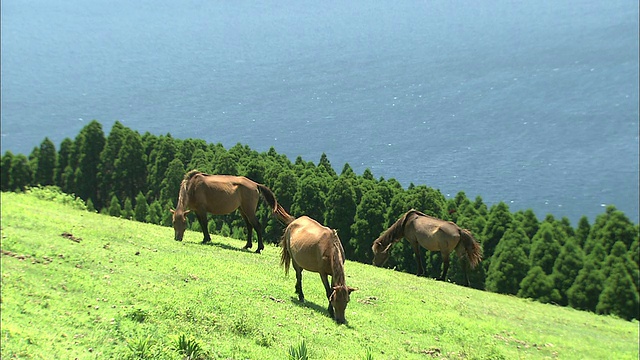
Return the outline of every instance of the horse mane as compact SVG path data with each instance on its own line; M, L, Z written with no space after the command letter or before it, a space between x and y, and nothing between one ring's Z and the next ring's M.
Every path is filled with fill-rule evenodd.
M181 182L180 187L177 206L176 205L176 210L184 210L188 201L188 196L187 185L188 179L187 181L186 179Z
M207 174L198 170L194 169L195 170L190 170L190 171L186 173L183 179L183 182L188 181L193 177L196 175L201 174L207 176L210 174Z
M398 242L404 235L404 227L409 216L414 213L421 214L418 210L411 209L404 214L393 224L374 241L374 243L378 243L385 247L392 243Z
M182 181L181 181L179 193L178 202L176 209L183 210L185 209L189 198L188 185L189 181L196 175L201 174L206 176L207 174L200 171L194 169L186 173Z
M334 249L332 261L332 281L334 284L334 286L343 286L346 284L345 280L345 276L343 263L345 259L344 256L344 250L341 243L336 230L332 228L332 240Z

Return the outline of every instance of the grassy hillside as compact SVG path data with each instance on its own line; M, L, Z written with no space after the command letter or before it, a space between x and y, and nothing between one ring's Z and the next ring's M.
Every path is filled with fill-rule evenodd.
M279 262L279 248L268 245L262 255L240 250L245 241L214 236L212 245L200 245L201 233L187 232L183 243L173 241L173 229L119 219L78 210L58 202L41 200L32 195L2 193L2 243L1 358L141 358L181 359L179 337L185 349L198 347L200 358L233 359L284 359L304 341L311 359L422 359L431 357L482 359L549 358L572 359L638 359L638 323L466 288L358 263L346 262L347 284L357 288L346 311L347 325L338 325L328 317L322 284L317 274L305 272L303 282L307 303L299 304L294 292L295 276L285 277Z

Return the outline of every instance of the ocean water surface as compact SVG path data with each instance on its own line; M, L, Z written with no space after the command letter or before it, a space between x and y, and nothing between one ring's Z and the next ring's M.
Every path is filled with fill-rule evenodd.
M360 174L368 167L376 177L395 178L407 187L410 183L438 188L449 197L462 190L472 199L479 194L489 206L503 200L514 210L532 208L540 219L549 214L568 217L574 225L583 214L592 220L611 203L638 223L638 3L630 1L540 1L536 2L486 1L422 1L334 2L319 4L309 1L254 2L79 0L61 1L15 0L2 2L1 99L2 151L28 154L48 136L57 146L66 137L73 138L92 118L100 121L108 134L115 119L141 133L170 134L177 138L198 138L230 147L239 142L261 152L273 147L280 153L316 162L325 152L338 173L347 162Z

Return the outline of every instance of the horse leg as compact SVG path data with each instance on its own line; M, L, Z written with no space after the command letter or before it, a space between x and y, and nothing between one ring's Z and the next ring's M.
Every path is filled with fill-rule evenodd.
M423 265L423 260L420 248L420 246L417 241L412 241L411 244L415 253L415 256L417 264L417 276L422 276L426 273L425 272Z
M204 244L210 242L211 240L208 230L207 213L205 212L196 212L196 215L199 223L203 232L204 237L202 243Z
M463 266L464 272L465 273L466 285L467 287L471 287L470 286L469 269L470 267L468 263L466 261Z
M260 224L255 214L248 216L248 220L251 224L251 225L256 232L258 239L258 247L256 251L256 253L260 253L264 248L262 236L262 229Z
M251 224L248 218L245 213L241 211L241 215L244 221L247 228L248 238L247 236L247 241L243 249L249 249L252 247L252 243L253 229Z
M442 253L443 266L443 270L441 278L437 280L446 281L446 278L449 266L450 260L450 258L449 253L445 252Z
M459 257L460 263L461 261L461 266L465 275L466 285L468 287L470 287L470 282L469 275L470 267L469 263L466 258L462 257Z
M302 273L303 269L299 266L298 266L296 262L292 260L292 264L296 273L296 283L295 287L296 293L300 302L304 302L304 296L302 288Z
M320 276L326 291L326 296L329 302L328 309L327 309L331 318L334 318L334 310L332 305L330 301L330 298L333 292L333 276L332 279L332 283L330 287L328 280L328 275L324 273L320 273Z

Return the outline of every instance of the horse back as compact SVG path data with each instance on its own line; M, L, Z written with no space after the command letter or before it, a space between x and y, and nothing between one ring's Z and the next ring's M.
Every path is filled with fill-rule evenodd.
M253 205L253 210L257 205L259 195L256 183L244 177L225 175L209 175L199 174L191 178L189 186L189 207L198 211L206 211L216 215L221 215L230 213L242 206L249 206Z
M289 244L288 248L295 263L304 269L309 271L328 274L332 274L331 260L336 249L333 243L333 230L320 224L316 221L306 216L301 216L288 225L286 230Z
M436 218L421 216L417 216L407 221L405 228L405 237L411 241L417 241L421 246L430 251L441 251L446 250L450 251L456 246L460 239L459 228L453 223Z

